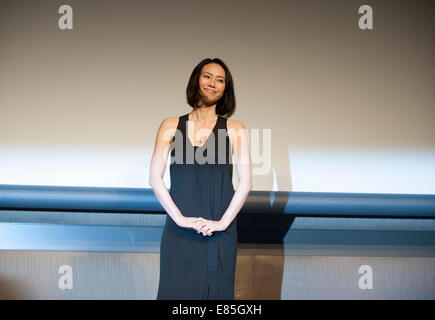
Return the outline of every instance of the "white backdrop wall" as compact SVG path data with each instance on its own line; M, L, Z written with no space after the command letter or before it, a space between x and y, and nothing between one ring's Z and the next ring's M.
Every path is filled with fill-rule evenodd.
M155 0L143 1L69 1L73 11L73 30L61 30L58 26L60 1L6 1L0 2L0 184L15 184L126 187L148 187L149 166L158 127L163 118L180 116L190 111L185 96L187 81L195 65L205 57L219 57L228 65L234 77L237 109L233 118L245 123L252 143L257 142L252 132L259 130L260 154L252 152L254 190L403 193L435 193L435 112L434 99L435 7L432 1L370 1L373 12L373 30L362 30L358 27L360 0L307 1L228 1ZM266 130L270 130L270 140L263 141ZM169 171L164 180L170 186Z

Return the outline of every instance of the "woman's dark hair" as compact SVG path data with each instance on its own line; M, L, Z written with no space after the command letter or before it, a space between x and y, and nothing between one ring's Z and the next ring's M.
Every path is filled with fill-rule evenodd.
M234 114L236 104L234 92L234 86L231 74L228 68L223 61L217 58L212 59L206 58L201 61L193 70L188 83L186 91L187 99L188 104L194 109L198 107L198 104L201 98L199 90L199 77L201 73L203 66L211 63L215 63L220 65L224 69L225 73L225 88L223 96L219 99L216 105L216 114L229 118Z

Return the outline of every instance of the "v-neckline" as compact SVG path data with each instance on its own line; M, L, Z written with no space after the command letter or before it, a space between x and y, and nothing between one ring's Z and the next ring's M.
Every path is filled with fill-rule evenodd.
M205 141L202 145L198 146L195 146L191 141L188 134L188 128L189 114L187 114L187 119L185 129L186 127L186 132L187 140L189 141L190 145L194 147L195 148L200 148L204 146L205 146L208 141L210 136L214 133L219 121L219 115L217 115L217 119L215 124L211 132L207 137Z

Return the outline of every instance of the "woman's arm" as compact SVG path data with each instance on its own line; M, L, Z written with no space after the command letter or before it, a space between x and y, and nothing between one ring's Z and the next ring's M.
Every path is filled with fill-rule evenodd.
M243 206L249 193L252 188L252 168L250 156L248 138L245 126L240 121L232 120L232 128L228 129L231 142L233 146L233 150L236 160L238 180L239 180L238 186L230 203L222 218L218 221L212 221L200 217L195 221L200 223L200 227L199 230L205 235L211 235L215 231L224 231L229 226Z
M181 227L194 227L193 218L184 217L174 202L163 180L164 175L167 163L171 139L174 135L177 124L178 118L166 118L161 123L156 136L155 145L150 167L149 179L149 183L161 205L174 221L175 223Z
M242 122L236 120L232 120L232 128L228 131L234 130L233 139L233 150L236 160L236 164L238 179L238 186L230 203L226 211L220 221L222 222L225 229L228 227L237 215L243 206L252 188L252 168L250 156L248 138L245 127Z

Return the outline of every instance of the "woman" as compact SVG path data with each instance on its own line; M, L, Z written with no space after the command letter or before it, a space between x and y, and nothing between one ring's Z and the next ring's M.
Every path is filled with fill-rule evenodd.
M235 98L231 73L221 59L203 59L194 69L190 77L186 92L188 104L193 108L191 112L179 117L163 119L158 130L150 170L150 184L157 198L168 215L163 230L160 248L160 275L157 299L234 299L234 284L237 250L237 239L236 216L242 207L252 187L251 164L245 127L240 121L226 119L235 112ZM163 181L169 150L172 156L170 167L171 186L169 193ZM239 183L235 192L232 181L233 164L231 159L234 154L236 162ZM172 159L182 159L180 163Z

